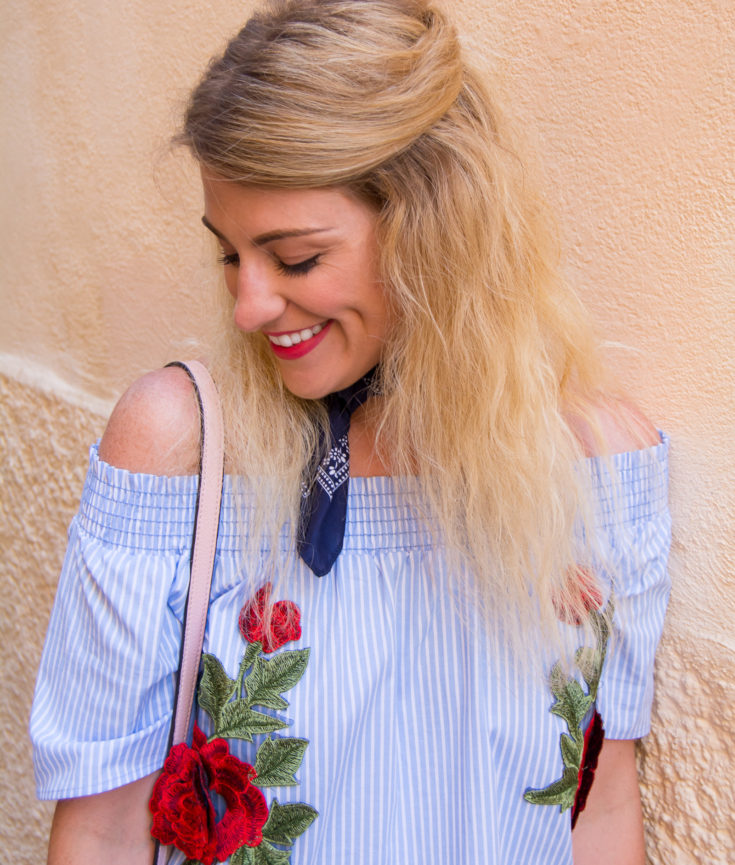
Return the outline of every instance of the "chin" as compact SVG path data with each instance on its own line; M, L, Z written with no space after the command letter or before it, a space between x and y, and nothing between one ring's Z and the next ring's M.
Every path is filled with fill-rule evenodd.
M300 399L311 400L318 400L337 390L345 386L338 382L329 382L310 380L294 380L290 377L284 376L283 381L284 385L289 392Z
M299 378L295 376L283 375L283 382L286 389L296 397L307 400L317 400L325 397L330 394L348 387L362 377L369 370L359 371L355 375L349 374L339 377L307 377Z
M286 385L286 389L293 395L304 400L319 400L333 392L333 390L317 390L298 388L293 388Z

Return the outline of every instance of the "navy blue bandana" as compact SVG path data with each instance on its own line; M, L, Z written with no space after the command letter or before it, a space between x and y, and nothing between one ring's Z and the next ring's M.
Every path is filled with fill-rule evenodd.
M346 520L349 477L349 451L348 436L351 414L371 396L371 387L375 371L375 367L350 387L327 396L325 401L328 412L330 429L330 441L310 487L304 486L296 548L301 558L316 575L321 577L329 572L342 549Z

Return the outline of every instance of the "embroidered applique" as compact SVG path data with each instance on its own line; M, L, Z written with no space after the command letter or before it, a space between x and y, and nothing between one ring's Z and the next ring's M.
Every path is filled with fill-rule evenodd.
M287 642L300 639L301 633L299 609L290 601L281 600L272 605L270 603L272 585L269 581L256 593L255 597L244 605L239 616L238 623L241 634L247 643L262 642L263 652L269 654L280 648Z
M198 703L212 719L215 730L209 740L196 724L192 746L180 744L173 747L156 782L149 805L153 818L151 835L165 845L174 845L187 856L187 865L209 865L229 859L231 865L289 865L292 844L312 823L319 813L306 803L281 804L274 798L269 809L261 789L298 785L295 775L302 763L308 740L271 735L288 727L288 722L273 714L258 711L255 707L281 711L289 706L283 695L301 679L308 663L310 649L282 651L270 658L262 657L301 635L299 607L289 601L280 601L270 607L271 583L266 584L242 609L238 624L246 645L236 680L229 677L217 657L203 653L203 671L199 685ZM252 742L254 736L266 736L258 748L254 767L231 754L226 739L241 739ZM211 791L217 793L227 806L223 817L217 822Z
M592 786L600 752L604 741L604 729L601 716L595 711L593 718L586 730L583 753L579 776L579 781L571 816L571 829L575 827L579 815L585 808L589 792Z
M580 605L585 615L594 610L599 610L603 604L603 596L594 573L588 568L579 565L574 568L571 568L566 580L568 595L572 602L567 602L562 598L554 599L554 608L557 616L562 622L576 626L582 625L582 618L576 610ZM578 600L578 604L574 604L574 600Z
M542 789L528 788L524 794L524 799L531 804L546 805L559 805L561 812L572 808L572 826L576 821L578 814L583 810L592 782L602 744L604 733L600 716L595 710L585 732L581 726L594 706L609 640L609 629L606 617L596 610L591 610L590 615L597 638L597 648L582 647L576 652L575 661L587 688L587 693L576 678L565 676L560 665L556 664L550 673L550 688L555 699L549 711L565 720L569 733L561 733L560 746L564 769L561 777Z
M231 755L227 743L219 737L208 742L204 733L195 724L192 748L183 743L173 747L167 758L151 799L150 808L153 818L152 835L164 844L173 844L185 853L190 861L199 861L206 865L223 861L242 845L252 846L261 843L263 827L268 817L268 808L262 792L252 784L257 770ZM209 789L221 795L227 807L224 817L217 823Z

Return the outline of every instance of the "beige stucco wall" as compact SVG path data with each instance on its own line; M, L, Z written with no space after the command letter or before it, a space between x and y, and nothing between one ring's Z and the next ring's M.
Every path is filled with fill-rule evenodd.
M733 628L735 616L735 462L731 440L735 431L735 178L735 104L735 5L727 0L457 0L450 4L467 42L483 62L504 73L509 101L544 162L550 198L559 211L570 277L587 299L609 338L636 350L613 352L613 361L632 395L672 437L673 595L659 662L653 732L641 749L649 858L652 863L730 862L735 851ZM19 863L42 862L49 807L34 804L25 732L32 682L63 549L65 528L80 491L88 442L100 434L110 399L137 373L186 352L180 342L205 318L214 271L199 222L200 202L193 166L166 150L181 101L206 60L243 19L252 3L144 2L5 0L0 45L1 155L0 445L2 449L0 593L3 643L0 727L6 769L0 782L0 844Z

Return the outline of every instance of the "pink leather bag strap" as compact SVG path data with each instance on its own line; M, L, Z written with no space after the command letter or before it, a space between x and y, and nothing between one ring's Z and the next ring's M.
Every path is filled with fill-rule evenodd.
M223 473L224 434L221 407L215 384L205 366L197 361L168 363L182 368L192 381L200 410L200 454L199 481L191 552L190 579L183 628L179 667L169 739L168 750L174 745L187 741L190 726L207 617L220 514ZM154 846L153 865L163 865L172 849L164 849L157 840Z
M223 474L224 433L221 407L215 384L205 366L196 360L185 363L176 362L168 365L183 367L192 381L200 407L201 435L199 482L191 556L190 581L183 628L179 672L170 737L169 747L186 741L189 731L206 624L219 523Z
M223 471L224 434L221 407L215 384L205 366L197 360L167 364L182 368L192 381L200 411L200 453L199 480L191 551L189 587L184 619L177 681L168 747L187 741L190 726L207 617L220 514ZM172 849L164 848L156 839L153 855L153 865L163 865Z

